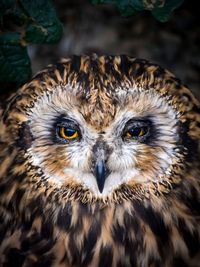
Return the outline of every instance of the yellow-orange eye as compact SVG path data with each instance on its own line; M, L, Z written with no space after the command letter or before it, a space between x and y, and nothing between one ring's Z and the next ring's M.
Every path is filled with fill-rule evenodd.
M134 127L132 128L126 132L125 136L129 138L136 137L141 137L145 135L147 133L148 129L147 127Z
M61 138L68 139L75 139L79 137L79 134L77 130L71 128L65 127L61 126L63 127L60 127L58 133L59 131L59 135Z

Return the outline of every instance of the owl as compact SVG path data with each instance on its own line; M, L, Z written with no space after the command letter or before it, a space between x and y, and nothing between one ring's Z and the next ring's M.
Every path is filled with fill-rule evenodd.
M200 267L200 159L199 154L200 132L200 104L190 91L171 73L157 65L144 60L125 56L84 56L71 56L55 65L51 65L39 73L8 99L1 111L0 120L0 267L179 267Z

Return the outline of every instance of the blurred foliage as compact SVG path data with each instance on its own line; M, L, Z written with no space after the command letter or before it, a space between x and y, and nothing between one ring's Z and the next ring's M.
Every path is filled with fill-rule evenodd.
M91 0L93 4L112 4L116 5L120 12L123 16L129 16L134 15L139 12L146 10L150 11L154 17L158 20L162 22L166 22L169 18L174 9L178 7L182 4L184 0Z
M57 16L53 5L52 0L36 0L32 1L28 0L0 0L0 82L8 84L13 83L21 84L27 81L31 76L31 63L27 51L27 46L30 44L45 44L56 43L61 39L63 31L63 27ZM123 16L129 16L148 9L156 19L163 22L168 20L174 9L181 5L184 0L89 0L94 4L115 4Z
M0 37L0 82L13 82L22 83L27 81L31 76L31 66L29 57L27 51L27 45L30 43L34 44L45 43L49 44L58 42L62 36L63 28L61 23L57 17L51 0L36 0L32 1L28 0L0 0L0 30L1 28Z

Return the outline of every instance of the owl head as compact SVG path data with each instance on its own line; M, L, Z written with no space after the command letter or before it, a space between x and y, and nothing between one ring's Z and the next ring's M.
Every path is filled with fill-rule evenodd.
M119 200L123 198L138 198L147 197L152 193L167 193L184 179L184 172L197 154L200 136L199 121L199 104L190 91L185 87L169 72L156 65L143 60L122 56L94 56L76 56L66 59L54 66L49 66L43 71L36 75L30 82L26 84L10 99L2 117L4 133L2 139L11 147L15 147L15 160L22 162L27 174L23 179L30 185L31 190L37 186L43 189L44 194L50 187L52 192L62 192L62 197L67 199L71 197L79 198L83 201L102 199L103 200Z

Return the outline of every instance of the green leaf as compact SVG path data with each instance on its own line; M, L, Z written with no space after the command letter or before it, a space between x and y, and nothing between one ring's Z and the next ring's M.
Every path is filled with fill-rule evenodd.
M28 56L26 47L23 47L21 44L20 34L18 33L5 33L0 35L0 82L17 82L22 83L27 81L31 76L31 66L29 56Z
M174 10L175 9L179 7L184 1L185 0L166 0L162 8L156 8L152 10L152 15L158 20L162 22L164 22L168 21L171 15Z
M7 19L8 14L11 18L12 16L12 21L18 25L22 26L23 33L24 39L27 43L56 43L61 39L63 31L63 27L57 16L51 0L36 0L32 1L28 0L0 0L0 16L3 19Z
M124 16L128 16L135 15L138 11L142 11L143 10L143 6L142 1L138 0L132 1L127 0L123 1L117 0L119 1L116 1L118 9L119 9L120 13Z
M184 0L92 0L93 5L94 4L115 4L123 16L128 16L136 14L138 12L142 11L147 10L151 11L152 15L158 20L162 22L167 21L169 18L174 9L180 6Z
M92 3L95 4L115 4L120 12L122 16L130 16L135 14L136 12L137 14L137 9L140 10L142 10L141 1L139 0L135 0L134 6L133 4L133 0L132 1L128 0L92 0Z
M63 31L63 27L56 15L56 13L51 1L43 0L32 1L28 0L21 0L20 2L22 10L27 17L25 29L25 35L24 39L29 43L55 43L59 41L61 39Z
M26 47L27 43L54 43L59 41L62 36L63 29L62 25L57 16L51 0L36 0L32 1L28 0L0 0L0 24L5 32L0 35L0 82L13 82L22 83L27 81L31 76L31 66ZM19 30L17 32L6 32L6 25L12 25L11 28Z

